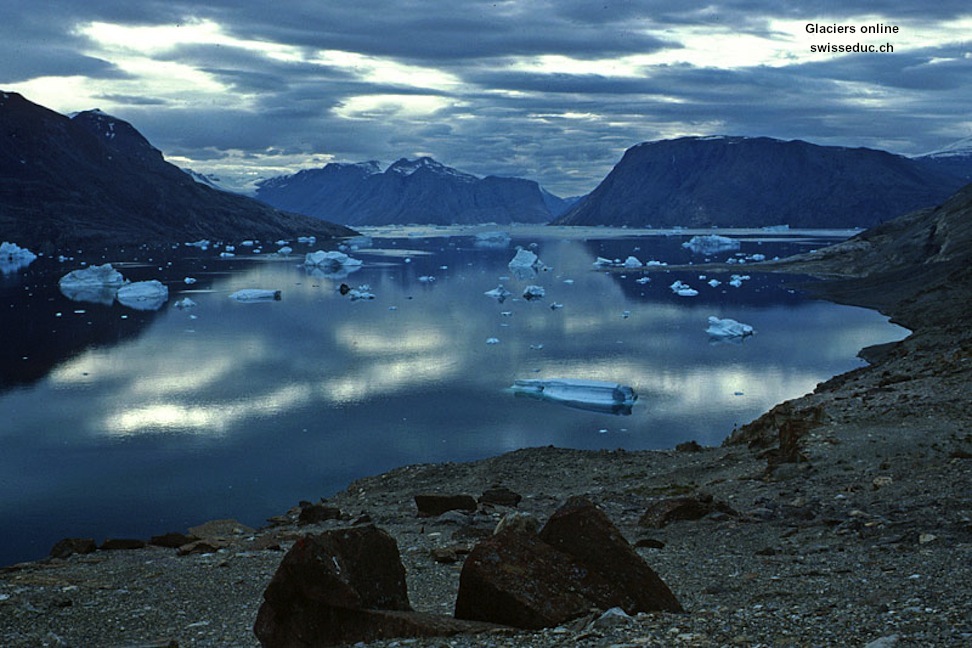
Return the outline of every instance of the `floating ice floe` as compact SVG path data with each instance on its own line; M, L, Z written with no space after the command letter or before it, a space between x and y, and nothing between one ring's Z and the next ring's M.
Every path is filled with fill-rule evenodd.
M422 283L434 283L436 280L435 276L429 275L425 275L418 277L418 281Z
M520 248L514 257L508 264L509 269L516 278L522 280L534 277L543 265L536 254L526 249Z
M187 285L191 285L196 283L198 279L191 277L185 277L183 282Z
M529 301L543 298L545 295L545 290L543 287L535 285L529 285L525 287L523 294L523 298Z
M599 268L619 266L621 264L620 259L613 260L598 256L593 263L594 266Z
M279 248L276 253L281 256L285 256L289 255L293 253L293 248L289 246L285 245Z
M486 343L488 345L494 345L499 344L500 340L499 339L494 337L489 337L491 338L487 338Z
M158 310L168 299L168 288L157 280L150 280L125 284L117 290L116 297L117 301L123 305L136 310Z
M635 391L629 386L613 382L563 378L565 379L516 379L511 389L515 395L529 397L554 402L579 409L608 413L629 415L637 398Z
M371 300L375 299L375 295L371 291L370 285L366 284L361 285L356 288L347 287L346 284L342 284L340 291L343 294L349 296L352 301L363 300Z
M643 264L637 257L633 256L629 256L624 260L623 266L627 268L639 268L643 266Z
M173 303L173 307L183 310L195 307L198 305L195 301L188 297L184 297L184 298Z
M250 288L252 289L241 289L228 296L232 299L241 302L256 302L279 301L282 297L281 290L261 289Z
M198 241L192 242L186 242L184 246L190 247L194 247L198 248L202 250L207 250L211 246L211 242L207 239L203 239Z
M505 248L509 246L511 242L511 238L509 233L504 231L490 231L486 232L481 232L476 234L474 240L474 246L481 248Z
M114 269L110 263L92 266L72 271L59 279L59 288L62 293L71 300L111 305L119 288L127 283L121 273Z
M319 267L325 270L330 270L337 271L342 268L359 267L364 264L362 261L351 257L343 252L337 251L319 251L305 254L305 266Z
M648 277L646 276L640 278L636 280L636 283L643 285L648 283L652 280Z
M669 286L672 292L683 297L693 297L698 295L698 291L681 281L677 280Z
M235 257L235 253L226 251L220 253L220 257L222 258L226 258Z
M743 282L750 279L750 275L741 275L733 274L729 282L730 285L737 288L742 286Z
M5 241L0 244L0 273L6 274L15 272L22 268L26 267L36 259L37 255L27 249L10 242Z
M297 242L302 244L313 245L316 241L316 236L298 236Z
M698 235L693 237L689 240L681 245L696 254L708 255L719 252L739 249L740 245L738 240L718 235Z
M484 295L496 299L498 303L503 303L512 293L508 290L501 284L495 288L484 292Z
M714 288L720 285L721 285L722 282L718 280L713 278L707 282L710 286Z
M741 323L733 319L728 318L722 319L711 315L708 319L708 327L705 333L714 338L726 339L733 338L743 338L754 334L754 330L752 326Z

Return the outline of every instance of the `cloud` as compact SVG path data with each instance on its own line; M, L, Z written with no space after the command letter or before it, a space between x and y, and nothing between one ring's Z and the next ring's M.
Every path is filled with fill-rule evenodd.
M133 123L172 160L242 181L330 161L389 160L424 153L470 173L527 176L564 195L590 191L631 145L647 140L691 134L725 133L796 138L827 144L883 147L905 153L922 153L969 134L968 103L972 95L971 11L965 1L890 0L879 8L820 0L798 3L739 0L704 5L656 0L552 0L445 3L429 0L330 2L295 0L282 5L250 0L45 2L44 10L12 0L0 0L0 85L65 113L97 106ZM896 45L894 54L811 54L809 44L843 40L806 33L806 22L857 25L876 22L900 25L898 34L878 37Z

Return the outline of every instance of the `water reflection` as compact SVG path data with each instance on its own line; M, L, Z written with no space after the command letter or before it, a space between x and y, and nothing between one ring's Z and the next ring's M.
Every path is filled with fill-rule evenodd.
M10 485L0 496L0 520L26 529L25 513L59 522L37 529L37 545L0 545L0 556L41 554L64 535L147 535L186 527L208 517L234 516L254 525L301 499L331 493L355 477L407 463L470 459L526 446L555 445L583 448L661 448L692 438L712 445L779 401L811 391L816 383L860 364L854 357L859 348L903 335L873 312L809 300L756 272L741 288L712 287L697 278L706 272L655 274L649 283L636 283L642 275L597 272L590 265L597 254L625 259L637 246L642 259L680 252L681 238L589 240L517 237L507 247L477 247L475 238L375 239L375 247L353 253L365 262L353 279L371 285L374 301L351 301L339 294L340 277L306 271L299 247L291 259L239 255L225 260L198 249L181 249L166 259L123 267L132 281L160 278L176 302L190 294L197 307L144 313L112 305L87 304L82 315L56 288L59 266L23 271L31 290L5 289L4 325L15 315L18 352L47 369L30 388L0 392L0 434L7 450L0 457L0 475ZM508 389L516 380L592 379L629 385L639 396L624 417L516 397ZM710 345L705 331L710 315L750 323L758 333L742 345ZM518 245L533 244L545 267L524 281L512 276L508 265ZM244 305L229 298L237 290L256 287L281 292L282 300ZM667 288L678 278L698 284L699 297L679 298ZM483 293L502 282L514 295L501 304ZM543 286L545 297L531 302L519 297L527 283ZM8 354L3 359L4 373L24 360Z

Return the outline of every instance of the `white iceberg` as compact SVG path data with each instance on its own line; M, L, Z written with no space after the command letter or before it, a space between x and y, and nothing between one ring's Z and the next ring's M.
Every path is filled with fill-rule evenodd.
M489 337L491 338L487 338L486 343L488 345L494 345L499 344L500 340L499 339L494 337Z
M363 265L362 261L351 257L343 252L337 251L326 251L319 250L305 255L305 266L319 268L327 272L337 272L343 269L357 268Z
M293 253L293 248L289 246L285 245L280 247L277 251L277 255L285 256L289 255Z
M708 327L705 332L710 336L714 338L726 339L731 338L743 338L754 334L754 330L752 326L741 323L733 319L728 318L722 319L711 315L708 319Z
M517 379L511 388L514 394L550 401L580 409L615 414L631 414L632 406L637 399L637 394L630 386L605 381L574 379Z
M681 281L677 280L669 286L672 292L683 297L693 297L698 295L698 291Z
M512 294L509 290L505 289L503 285L501 284L495 288L491 290L483 292L485 295L492 298L497 300L497 302L502 303Z
M116 297L117 301L123 305L136 310L158 310L168 299L168 288L157 280L152 280L125 284L117 290Z
M114 269L110 263L92 266L72 271L59 279L59 289L65 296L74 301L89 302L110 305L114 302L117 290L128 282L119 271Z
M722 283L721 281L713 278L707 282L710 286L714 288L718 286Z
M620 264L620 260L613 260L598 256L593 263L594 266L599 268L606 267L610 267L615 266Z
M543 265L535 253L520 247L514 257L507 265L515 277L522 280L534 277Z
M15 272L22 268L26 267L36 259L37 255L27 249L10 242L5 241L0 244L0 273L6 274Z
M174 302L173 307L183 310L195 307L199 304L187 296L182 299Z
M735 250L740 248L740 244L738 240L718 235L699 235L693 237L688 241L682 244L682 247L686 248L697 254L708 255L724 251Z
M505 248L509 246L511 242L511 238L509 233L504 231L490 231L477 233L474 240L474 246L481 248Z
M529 301L543 298L545 295L545 290L543 287L535 285L529 285L525 287L523 294L523 298Z
M282 294L280 290L261 289L241 289L229 295L230 298L240 302L255 302L278 301L282 298Z
M627 268L639 268L643 266L642 262L638 258L634 256L628 256L622 265Z
M302 244L313 245L316 241L316 236L298 236L297 242Z

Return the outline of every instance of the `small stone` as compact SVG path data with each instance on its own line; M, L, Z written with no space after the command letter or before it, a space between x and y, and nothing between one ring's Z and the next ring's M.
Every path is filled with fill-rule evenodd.
M919 536L919 544L924 545L933 542L939 537L931 533L921 533Z
M885 475L875 477L872 481L872 483L874 490L891 485L893 482L893 477Z

